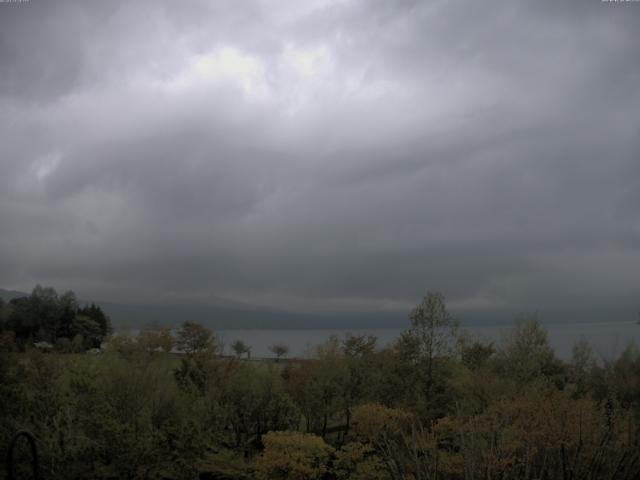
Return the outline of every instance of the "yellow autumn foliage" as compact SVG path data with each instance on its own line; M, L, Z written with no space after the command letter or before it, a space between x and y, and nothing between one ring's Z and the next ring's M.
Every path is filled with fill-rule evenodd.
M323 439L315 435L286 431L270 432L263 436L264 450L256 461L255 472L257 480L285 479L290 480L311 480L320 479L328 470L327 464L333 453L334 449L326 444Z

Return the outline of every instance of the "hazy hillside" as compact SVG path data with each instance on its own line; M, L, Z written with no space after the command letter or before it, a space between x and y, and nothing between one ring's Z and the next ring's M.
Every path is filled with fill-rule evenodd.
M0 296L4 301L8 301L14 298L22 297L30 295L28 293L10 290L0 289Z
M177 325L186 320L198 321L213 328L361 328L391 327L405 324L406 315L396 315L385 313L342 313L318 315L287 312L266 307L232 303L223 299L218 301L183 304L175 302L158 302L152 303L103 301L99 299L87 299L79 298L81 304L94 302L102 307L111 318L115 328L128 328L135 329L147 324L154 323L165 325ZM28 296L30 293L0 289L0 298L6 301L19 297Z
M288 328L293 329L350 329L399 328L407 326L409 312L387 312L383 311L357 312L335 312L318 314L298 313L245 304L235 304L224 300L186 304L171 302L146 303L138 302L116 302L80 298L80 304L95 302L110 316L115 329L129 328L134 330L146 324L155 323L162 325L177 325L186 320L197 321L215 329L271 328L276 329ZM557 307L527 308L513 308L451 310L455 317L464 325L493 325L508 324L518 317L537 313L539 319L544 323L584 323L614 321L636 321L638 312L630 308ZM5 301L29 294L22 292L0 289L0 295Z

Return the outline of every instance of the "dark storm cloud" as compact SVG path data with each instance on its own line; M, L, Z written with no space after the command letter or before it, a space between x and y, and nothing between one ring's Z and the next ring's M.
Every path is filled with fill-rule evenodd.
M26 288L39 281L100 297L208 295L301 310L379 309L406 310L427 289L441 290L458 306L634 305L640 293L640 118L639 5L598 2L381 2L215 2L32 2L0 5L0 159L3 174L0 178L0 286Z

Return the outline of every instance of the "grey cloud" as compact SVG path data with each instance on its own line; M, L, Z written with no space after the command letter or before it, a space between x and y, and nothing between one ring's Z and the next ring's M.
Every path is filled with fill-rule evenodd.
M9 67L0 73L0 157L3 174L0 183L0 286L26 288L39 281L103 297L211 295L299 310L406 308L427 289L443 290L454 304L537 307L591 304L631 306L635 303L640 239L640 100L637 28L640 22L637 5L566 2L317 2L274 7L267 3L150 2L42 3L33 0L24 6L0 4L0 60Z

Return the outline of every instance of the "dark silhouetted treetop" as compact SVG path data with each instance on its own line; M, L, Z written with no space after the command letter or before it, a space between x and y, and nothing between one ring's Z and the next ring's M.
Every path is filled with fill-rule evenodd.
M189 354L203 352L207 351L212 352L216 350L215 337L212 331L203 325L190 321L185 321L177 332L176 347L180 350Z

